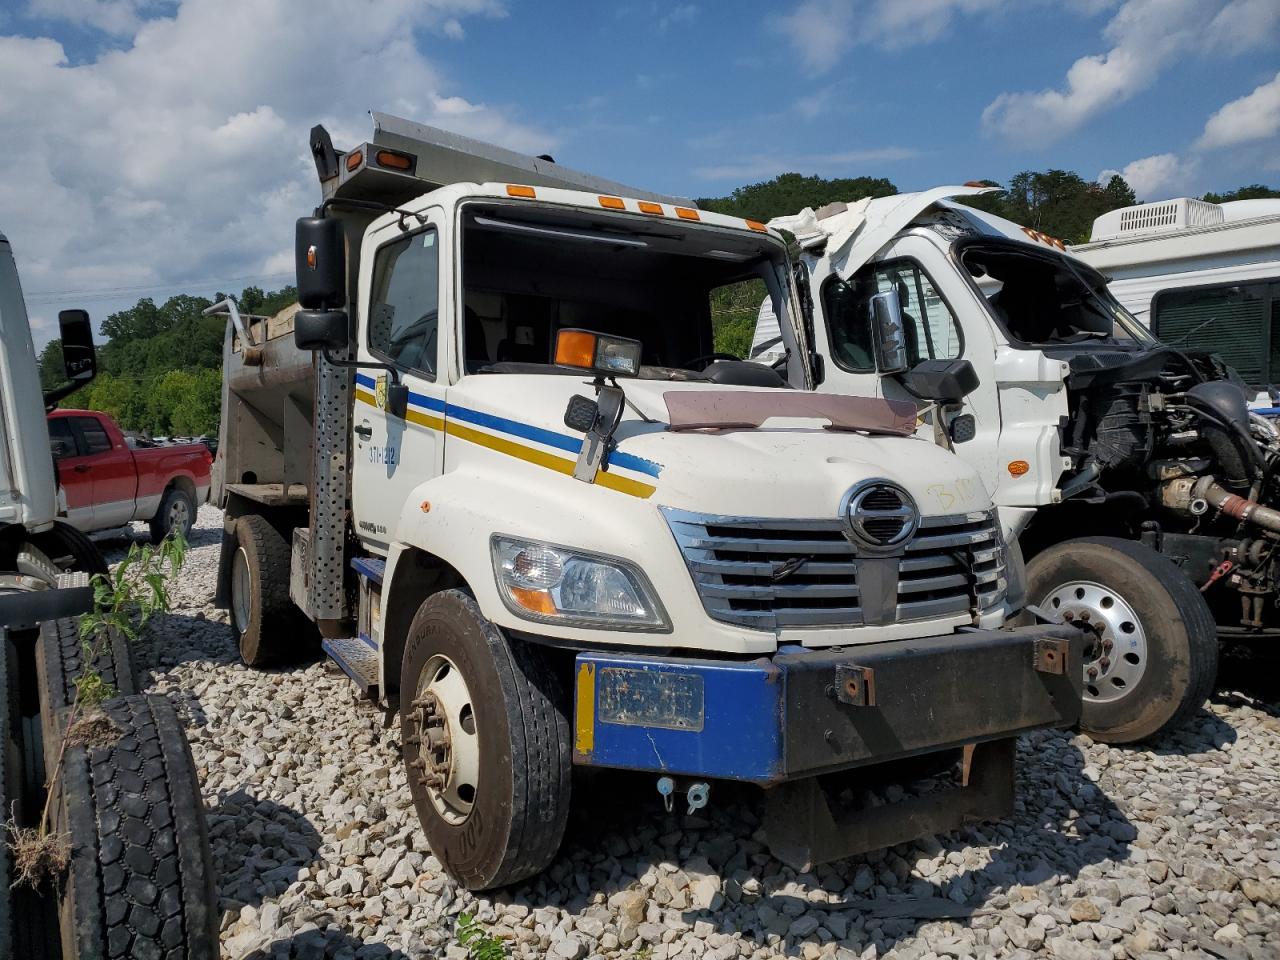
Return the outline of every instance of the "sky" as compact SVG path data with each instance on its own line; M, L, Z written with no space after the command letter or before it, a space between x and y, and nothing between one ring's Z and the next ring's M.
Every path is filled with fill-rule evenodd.
M0 229L14 245L38 347L55 335L58 309L85 306L98 321L146 296L279 287L292 281L292 223L319 199L306 131L323 122L340 149L370 136L369 109L398 114L649 189L691 197L712 196L789 171L828 176L885 176L905 191L1056 167L1094 178L1121 172L1145 201L1261 182L1280 187L1280 0L804 0L610 3L486 0L0 0L0 142L8 152L0 179Z

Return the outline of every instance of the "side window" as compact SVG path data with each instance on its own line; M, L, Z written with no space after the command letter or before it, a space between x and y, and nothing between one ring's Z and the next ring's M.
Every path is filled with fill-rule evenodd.
M913 364L926 359L955 359L962 354L961 336L954 316L926 273L913 261L899 260L886 263L872 263L859 270L849 282L834 277L825 284L822 292L824 312L829 328L837 365L853 372L874 372L875 365L870 326L870 298L877 293L896 289L903 315L909 361Z
M59 417L47 421L52 456L55 461L77 455L76 442L70 424L69 418Z
M379 248L374 263L371 298L368 320L368 345L371 352L396 365L434 377L436 369L439 296L438 239L435 229L408 236Z
M101 424L96 418L86 417L74 417L75 422L85 446L85 455L91 455L107 452L112 449L111 439Z

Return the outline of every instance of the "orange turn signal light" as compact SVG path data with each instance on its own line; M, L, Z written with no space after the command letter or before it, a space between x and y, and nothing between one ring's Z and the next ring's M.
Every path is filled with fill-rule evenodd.
M544 615L553 615L557 613L554 600L548 591L527 589L512 586L508 588L511 598L521 606L532 612Z
M1026 474L1030 468L1029 463L1024 460L1015 460L1007 463L1007 469L1010 475L1014 477L1019 477Z
M413 158L407 155L387 150L379 150L375 156L376 161L380 166L407 171L411 169L413 165Z
M598 201L602 207L612 209L625 209L625 203L620 197L606 196L598 196Z
M346 168L349 172L357 169L363 163L363 153L359 150L354 150L347 154L346 159Z
M561 330L557 337L555 359L556 365L589 369L594 366L597 336L591 332L579 330Z
M536 198L536 193L533 187L525 185L508 184L506 188L507 194L512 197L531 199Z

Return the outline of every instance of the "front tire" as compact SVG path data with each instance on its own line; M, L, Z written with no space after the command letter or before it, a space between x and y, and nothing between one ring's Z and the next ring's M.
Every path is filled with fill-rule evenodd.
M434 855L470 890L484 890L511 884L541 872L554 858L563 837L570 804L571 757L566 698L544 648L507 638L495 625L484 619L474 599L458 589L435 593L422 604L409 629L401 668L401 729L409 788L421 823Z
M1113 538L1096 537L1067 541L1037 554L1027 565L1029 599L1048 613L1085 627L1091 634L1085 657L1084 701L1079 728L1097 741L1119 744L1141 740L1177 726L1202 705L1211 694L1217 670L1218 649L1215 620L1203 598L1189 578L1171 562L1140 543Z

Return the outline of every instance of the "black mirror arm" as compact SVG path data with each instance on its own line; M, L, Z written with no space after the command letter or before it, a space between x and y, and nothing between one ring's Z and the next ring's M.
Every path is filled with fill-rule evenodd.
M399 385L401 381L399 371L392 365L377 361L364 361L340 359L333 356L329 350L325 349L321 353L327 362L336 367L354 369L367 368L383 369L389 372L393 384Z
M86 378L82 380L73 380L63 385L43 393L43 401L47 412L52 411L60 401L88 384L92 378Z

